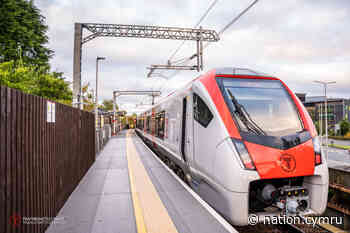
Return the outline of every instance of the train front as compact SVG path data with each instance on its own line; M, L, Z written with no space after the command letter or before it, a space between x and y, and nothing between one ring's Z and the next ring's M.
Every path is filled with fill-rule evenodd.
M322 154L320 141L310 116L300 101L283 82L278 79L247 70L235 71L231 74L215 74L215 80L222 95L223 101L233 120L231 125L226 118L225 123L230 135L231 144L240 164L240 171L235 171L239 176L225 181L234 183L237 195L232 195L234 207L229 214L234 224L241 225L247 224L247 218L249 214L254 214L262 218L267 215L303 215L312 213L321 214L326 208L328 189L328 170L325 158ZM222 115L224 107L219 107Z

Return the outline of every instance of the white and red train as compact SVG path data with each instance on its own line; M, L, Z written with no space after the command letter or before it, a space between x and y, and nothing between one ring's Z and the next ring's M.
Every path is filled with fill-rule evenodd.
M234 225L248 225L248 214L265 215L301 215L313 213L320 214L326 209L328 190L328 170L326 161L321 152L321 146L311 118L301 102L287 86L279 79L247 69L235 68L221 68L212 70L192 81L183 88L170 95L137 117L137 133L152 147L157 150L163 159L208 203Z

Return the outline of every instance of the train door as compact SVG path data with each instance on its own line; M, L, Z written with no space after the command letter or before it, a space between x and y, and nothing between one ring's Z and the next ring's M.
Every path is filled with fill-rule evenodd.
M211 140L212 140L211 136L215 134L213 127L210 127L210 124L213 118L213 115L204 100L198 95L195 93L193 94L194 118L193 128L194 142L194 149L195 153L194 157L195 163L195 167L202 173L208 175L212 173L211 169L214 162L215 150L215 146L212 145Z
M190 166L192 165L193 157L193 121L192 98L191 96L187 96L183 98L183 102L182 121L182 129L181 134L182 132L181 141L181 150L183 158L188 165Z
M212 168L213 167L216 150L215 143L213 146L213 138L212 138L215 134L215 127L210 124L213 118L213 115L204 100L205 99L193 92L193 105L194 119L193 123L194 147L195 154L194 155L194 166L198 173L200 173L206 177L211 177L213 173ZM192 176L192 181L196 181L197 187L196 192L199 193L202 198L210 204L214 204L216 199L213 199L213 197L217 197L217 190L213 189L213 188L208 181L205 181L198 176L196 177Z

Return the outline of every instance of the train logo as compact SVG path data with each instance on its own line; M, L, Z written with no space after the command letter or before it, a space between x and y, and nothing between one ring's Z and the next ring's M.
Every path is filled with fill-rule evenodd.
M281 161L280 165L283 170L287 172L293 172L295 170L296 166L296 161L294 157L294 156L287 154L282 154L280 158L280 163Z
M20 225L22 219L21 216L15 213L15 215L14 213L11 217L10 215L9 222L12 226L16 228L16 227Z

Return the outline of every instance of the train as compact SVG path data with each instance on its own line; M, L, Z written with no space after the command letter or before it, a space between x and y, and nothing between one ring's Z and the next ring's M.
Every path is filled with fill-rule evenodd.
M260 221L265 216L296 215L321 214L326 210L328 191L328 168L314 124L303 104L280 78L245 68L226 68L213 69L193 80L183 87L167 96L148 109L137 115L135 131L198 195L233 225L241 226L248 225L248 217L254 213Z

